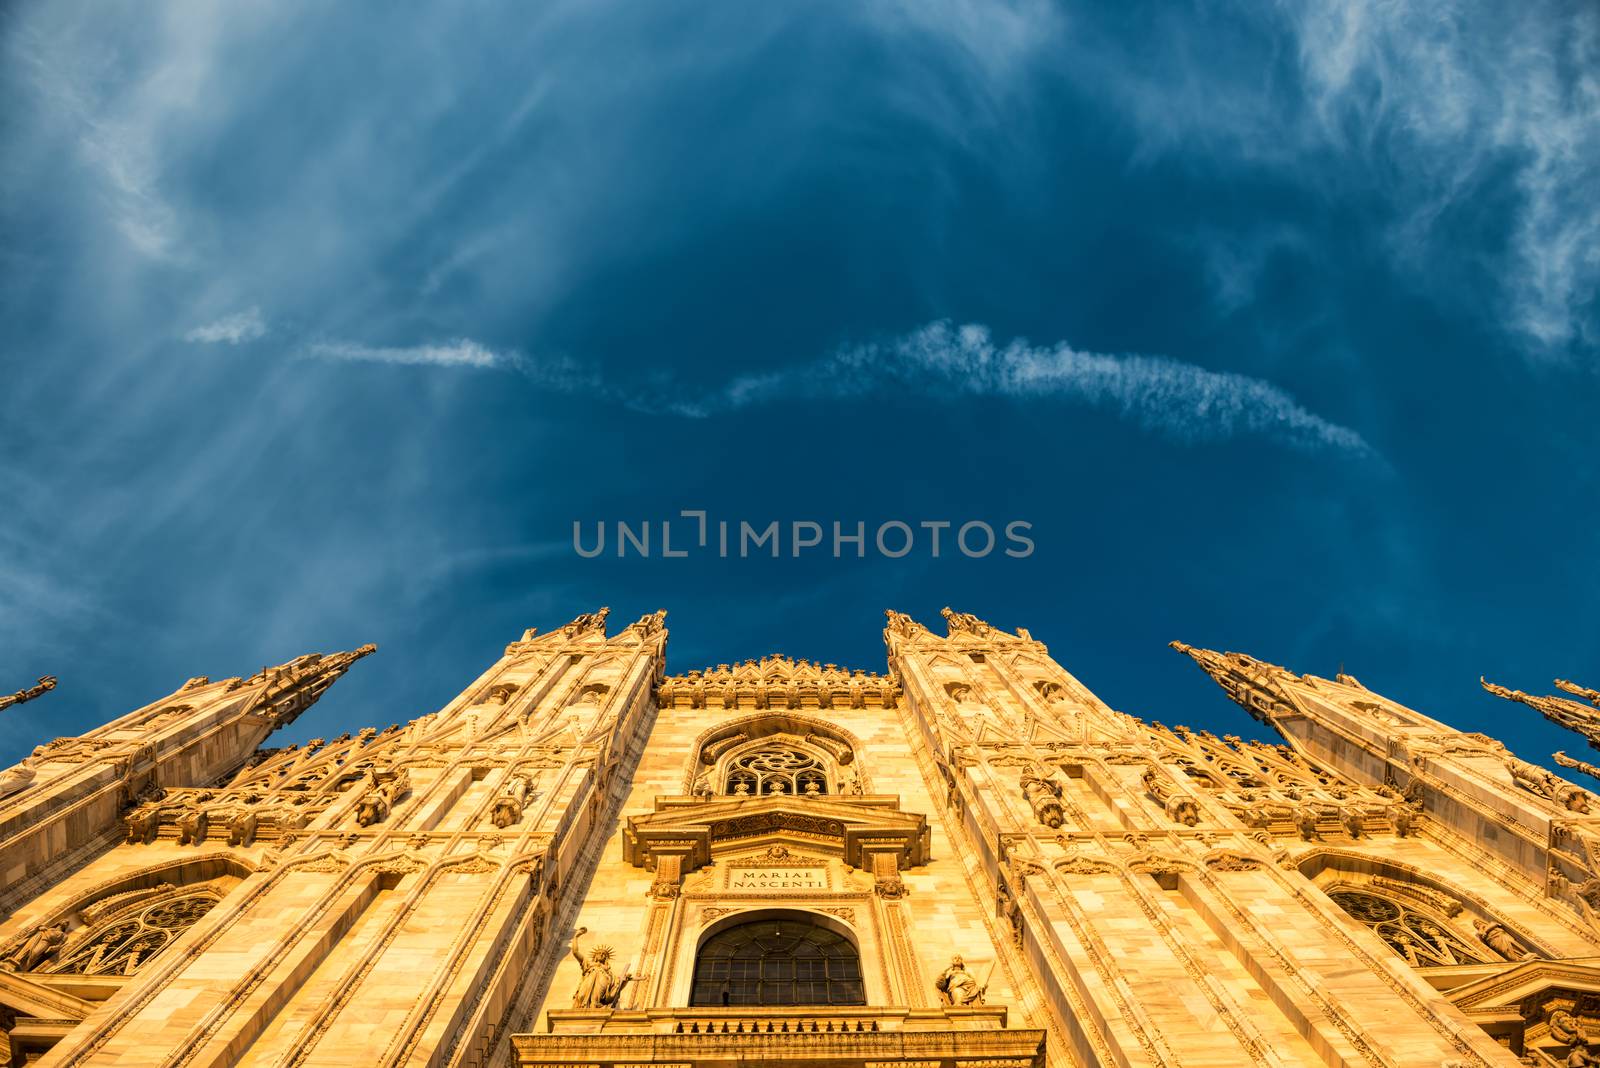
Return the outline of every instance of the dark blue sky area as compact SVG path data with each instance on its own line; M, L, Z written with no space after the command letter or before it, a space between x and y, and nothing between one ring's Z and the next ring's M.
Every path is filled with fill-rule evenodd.
M881 670L885 607L934 623L943 604L1031 632L1113 706L1154 720L1258 733L1167 640L1248 652L1303 672L1351 671L1371 687L1454 724L1500 735L1530 760L1581 742L1478 690L1477 676L1544 693L1556 675L1600 686L1600 325L1600 9L1584 4L1065 5L928 0L913 4L552 4L188 6L15 4L0 21L0 503L0 691L55 672L60 690L0 717L0 763L167 693L192 674L236 675L310 651L381 645L290 732L295 739L410 718L448 701L521 633L609 604L621 622L667 607L673 671L777 652ZM1034 554L903 558L579 559L572 523L663 521L694 507L734 522L1029 521Z

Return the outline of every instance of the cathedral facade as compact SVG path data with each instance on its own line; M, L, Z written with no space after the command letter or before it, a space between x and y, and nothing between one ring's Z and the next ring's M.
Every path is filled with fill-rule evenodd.
M262 745L369 651L307 656L245 678L203 678L81 737L55 739L0 776L0 1066L683 1066L1037 1068L1304 1066L1427 1068L1600 1063L1600 799L1479 734L1463 733L1340 676L1330 680L1174 643L1282 741L1273 745L1135 718L1107 707L1031 638L946 609L943 635L891 611L884 673L774 657L670 675L663 612L609 632L605 609L543 634L530 630L443 709L410 722L272 749ZM1596 739L1600 695L1565 682L1561 698L1490 688ZM45 682L8 700L44 698Z

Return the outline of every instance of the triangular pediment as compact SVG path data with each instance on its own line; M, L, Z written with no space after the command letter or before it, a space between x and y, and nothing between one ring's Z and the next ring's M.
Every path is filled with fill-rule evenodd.
M1521 1005L1528 998L1563 992L1570 994L1600 995L1600 958L1563 961L1531 960L1507 965L1450 991L1447 996L1460 1008L1469 1012Z

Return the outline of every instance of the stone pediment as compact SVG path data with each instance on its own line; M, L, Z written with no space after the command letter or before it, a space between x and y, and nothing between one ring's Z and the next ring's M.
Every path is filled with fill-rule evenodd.
M1472 1020L1497 1037L1518 1036L1526 1049L1540 1049L1552 1055L1566 1049L1577 1031L1600 1037L1600 957L1558 961L1537 959L1502 965L1450 990L1446 996Z
M655 812L629 818L623 834L624 859L639 867L653 867L656 857L666 854L682 858L685 873L709 863L715 858L744 852L766 840L799 842L809 852L839 857L852 866L866 867L865 853L898 852L900 868L920 866L929 860L929 830L924 815L900 811L897 798L890 796L842 797L768 796L743 798L658 797Z
M1600 995L1600 957L1564 961L1532 960L1505 965L1489 974L1450 990L1448 997L1459 1007L1467 1012L1520 1005L1529 998L1560 991L1572 994Z

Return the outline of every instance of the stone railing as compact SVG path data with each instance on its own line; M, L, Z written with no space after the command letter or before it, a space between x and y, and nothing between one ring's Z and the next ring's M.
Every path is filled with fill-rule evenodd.
M830 1007L826 1006L658 1008L623 1011L574 1009L549 1011L546 1018L550 1033L661 1034L808 1034L1000 1029L1006 1025L1007 1007L998 1005L963 1008L920 1009L901 1007Z
M797 1007L669 1008L622 1011L594 1010L551 1010L547 1015L548 1033L512 1035L518 1066L584 1065L605 1068L654 1063L710 1068L761 1063L805 1064L818 1068L916 1064L924 1068L957 1068L980 1063L986 1068L1042 1068L1045 1034L1042 1030L1005 1028L1006 1010L1003 1006L935 1009L801 1006Z

